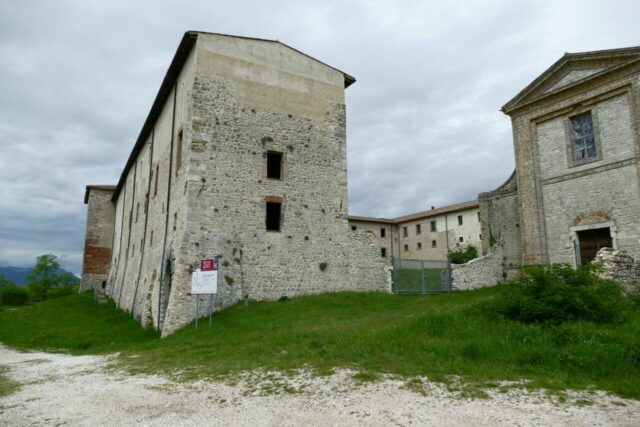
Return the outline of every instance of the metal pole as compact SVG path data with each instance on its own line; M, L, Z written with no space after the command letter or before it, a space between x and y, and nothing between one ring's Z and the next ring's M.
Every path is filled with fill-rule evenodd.
M199 307L199 296L200 295L196 296L196 311L195 326L196 331L198 327Z
M422 294L425 294L425 286L424 267L424 260L421 260L421 288Z
M213 304L212 306L213 300L213 294L210 294L209 305L209 328L211 328L212 324L212 318Z

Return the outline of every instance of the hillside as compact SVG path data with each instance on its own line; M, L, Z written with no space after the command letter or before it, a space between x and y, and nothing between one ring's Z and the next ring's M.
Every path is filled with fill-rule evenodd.
M32 271L33 267L28 267L0 266L0 275L4 276L8 280L18 285L25 285L27 280L27 275ZM67 272L60 268L56 270L58 274L60 274ZM79 283L80 279L74 275L73 276Z

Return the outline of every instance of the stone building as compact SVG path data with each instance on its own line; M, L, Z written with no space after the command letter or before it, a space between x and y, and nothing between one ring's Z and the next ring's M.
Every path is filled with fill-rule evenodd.
M478 202L474 200L424 211L391 219L365 217L349 215L349 222L352 231L365 231L374 235L379 249L379 256L385 259L387 264L391 264L392 258L440 261L447 261L449 251L468 246L473 246L481 250L481 228Z
M183 37L116 187L88 186L85 201L89 204L82 287L100 289L106 280L106 293L145 325L152 325L166 335L187 324L193 318L194 296L189 294L192 273L203 258L220 257L218 291L214 299L215 310L245 299L275 299L285 296L343 290L388 291L386 268L370 233L350 233L348 220L344 89L355 82L355 78L277 41L189 31Z
M506 183L494 191L481 194L479 200L483 228L482 233L483 250L496 243L504 248L505 267L512 270L524 264L568 263L578 265L593 260L599 248L608 247L624 251L637 259L640 255L640 166L639 162L640 96L640 47L580 53L567 53L504 106L501 110L512 118L516 169Z

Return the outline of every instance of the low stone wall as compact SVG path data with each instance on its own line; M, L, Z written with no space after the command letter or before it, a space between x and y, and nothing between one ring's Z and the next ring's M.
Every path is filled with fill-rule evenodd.
M487 254L463 264L452 264L452 290L467 290L493 286L503 279L503 264L504 252L502 246L495 246L488 250Z
M598 252L593 262L601 265L602 269L598 274L601 277L615 281L621 285L625 291L630 292L638 291L640 284L640 263L630 256L622 252L609 248L601 248Z

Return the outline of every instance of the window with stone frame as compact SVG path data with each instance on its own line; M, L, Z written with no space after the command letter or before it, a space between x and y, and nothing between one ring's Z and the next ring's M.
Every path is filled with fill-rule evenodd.
M569 118L573 156L573 160L578 162L590 159L596 158L598 153L596 143L592 116L591 111L585 112Z

